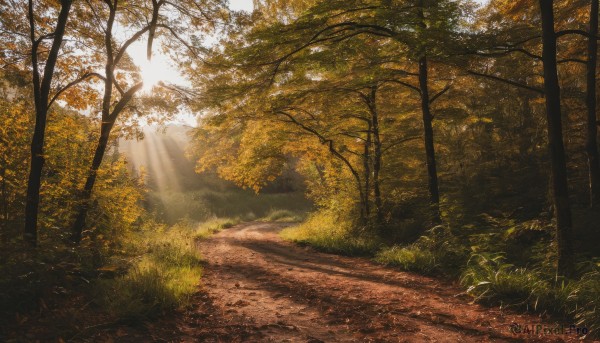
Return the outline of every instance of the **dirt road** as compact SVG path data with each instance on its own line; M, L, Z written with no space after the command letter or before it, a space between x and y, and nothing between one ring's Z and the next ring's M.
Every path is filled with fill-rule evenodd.
M511 333L509 327L512 322L524 325L538 324L541 320L535 316L514 314L469 303L471 299L463 294L461 289L449 283L380 266L365 259L343 257L320 253L282 241L276 233L285 225L269 223L246 223L224 231L201 243L200 248L206 260L203 290L197 297L198 307L187 313L185 323L180 325L185 341L222 342L493 342L530 340L549 341L562 341L564 336L539 336Z

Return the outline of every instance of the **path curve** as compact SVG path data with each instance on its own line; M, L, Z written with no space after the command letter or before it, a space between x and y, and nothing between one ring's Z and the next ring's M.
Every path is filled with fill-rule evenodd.
M198 243L206 262L202 290L196 297L197 307L187 313L185 323L180 327L185 334L183 341L224 342L502 342L521 341L562 342L565 336L545 336L513 335L509 329L511 323L538 324L542 321L533 315L511 313L470 303L470 299L454 284L377 265L369 260L319 253L307 247L300 247L281 240L277 233L287 224L254 222L235 226Z

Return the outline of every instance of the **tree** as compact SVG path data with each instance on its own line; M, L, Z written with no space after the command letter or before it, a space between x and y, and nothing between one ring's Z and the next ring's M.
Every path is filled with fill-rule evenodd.
M183 35L184 25L194 23L198 25L213 12L217 12L221 5L219 1L211 2L207 4L191 1L186 7L163 0L143 1L139 4L133 3L123 3L118 0L106 0L103 8L98 8L93 4L89 4L89 10L98 22L102 22L101 14L105 16L102 40L104 44L105 56L105 75L102 76L104 92L101 108L102 120L100 130L100 134L88 175L80 197L80 203L72 229L72 241L80 242L90 204L90 201L98 173L106 152L111 132L120 116L128 107L133 98L143 88L143 82L136 79L138 75L133 76L125 74L118 75L117 70L131 68L131 62L128 58L127 49L135 42L147 34L147 59L151 60L154 39L158 29L166 31L178 42L184 47L194 51L193 43L185 40ZM118 49L113 29L119 20L121 25L128 26L135 30ZM170 6L168 14L162 14ZM130 17L131 13L135 13L134 18ZM189 37L193 41L195 36ZM174 87L163 86L169 89Z
M26 240L33 246L37 246L37 226L41 180L44 163L44 146L47 116L49 104L49 98L54 70L65 32L73 0L62 0L60 9L53 32L37 36L35 10L33 0L29 0L28 12L31 46L31 58L33 89L35 109L35 127L31 145L31 160L27 191L24 234ZM40 74L39 51L41 43L46 39L51 39L51 47L47 57L43 63L44 71Z
M588 45L586 70L586 96L587 118L586 126L587 134L586 151L588 160L589 180L590 206L597 206L600 199L600 159L598 149L597 132L598 130L597 125L598 121L597 117L596 82L597 58L598 48L597 38L598 34L598 0L591 0L588 37Z
M548 142L551 160L553 200L556 220L556 237L558 249L558 274L568 276L573 272L574 259L571 212L569 203L568 184L565 149L564 148L562 127L560 87L558 79L557 64L557 52L556 33L554 27L554 12L553 0L539 0L542 23L542 40L543 46L542 57L544 68L544 83L548 133Z

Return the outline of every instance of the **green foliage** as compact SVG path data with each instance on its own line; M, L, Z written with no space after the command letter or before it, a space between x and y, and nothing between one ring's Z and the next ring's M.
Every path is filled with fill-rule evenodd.
M390 248L384 248L379 251L375 258L376 261L387 265L396 266L404 270L422 272L428 274L443 274L453 276L457 275L466 260L467 251L458 239L445 227L439 226L430 230L426 235L422 236L414 243L405 247L399 246L394 246Z
M547 312L557 315L574 318L578 326L588 328L592 336L597 336L600 325L600 317L597 310L598 295L600 291L600 273L596 270L585 274L579 279L567 280L545 273L542 269L517 267L507 262L502 255L493 255L477 254L472 256L461 277L461 284L467 288L467 292L474 296L476 300L491 304L499 304L504 307L514 307L523 308L540 312Z
M310 215L307 220L300 225L284 229L280 234L282 238L302 244L310 245L320 251L331 253L337 253L352 256L368 256L373 255L380 245L379 240L373 235L367 232L363 234L357 234L354 223L349 219L343 217L336 213L322 211Z
M394 247L381 250L377 253L375 260L380 263L392 266L396 266L403 270L420 272L430 274L435 270L439 269L438 259L431 251L423 250L416 246L401 247L395 246Z
M577 289L574 293L575 297L579 300L575 309L575 317L578 325L587 327L592 335L597 338L600 338L600 306L599 302L600 286L600 271L596 271L585 274L577 284Z
M490 302L495 302L509 299L513 303L529 306L538 304L540 295L547 289L547 285L541 276L539 272L525 268L515 268L513 264L506 263L504 257L500 255L496 256L488 256L479 254L472 256L464 273L461 278L461 283L468 287L467 292L473 295L478 299Z

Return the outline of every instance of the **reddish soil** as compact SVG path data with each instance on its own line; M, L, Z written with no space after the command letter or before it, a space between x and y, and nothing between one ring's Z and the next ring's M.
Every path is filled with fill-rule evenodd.
M504 311L471 303L471 299L455 284L384 267L366 259L345 257L320 253L282 241L277 234L285 225L270 223L247 223L228 229L199 244L206 262L202 291L197 295L197 307L188 311L177 325L180 335L176 340L186 342L441 342L488 342L521 341L558 342L565 340L575 341L575 337L564 335L545 335L513 334L510 330L511 322L525 325L542 324L542 320L535 316ZM544 326L554 326L552 322L544 322Z

